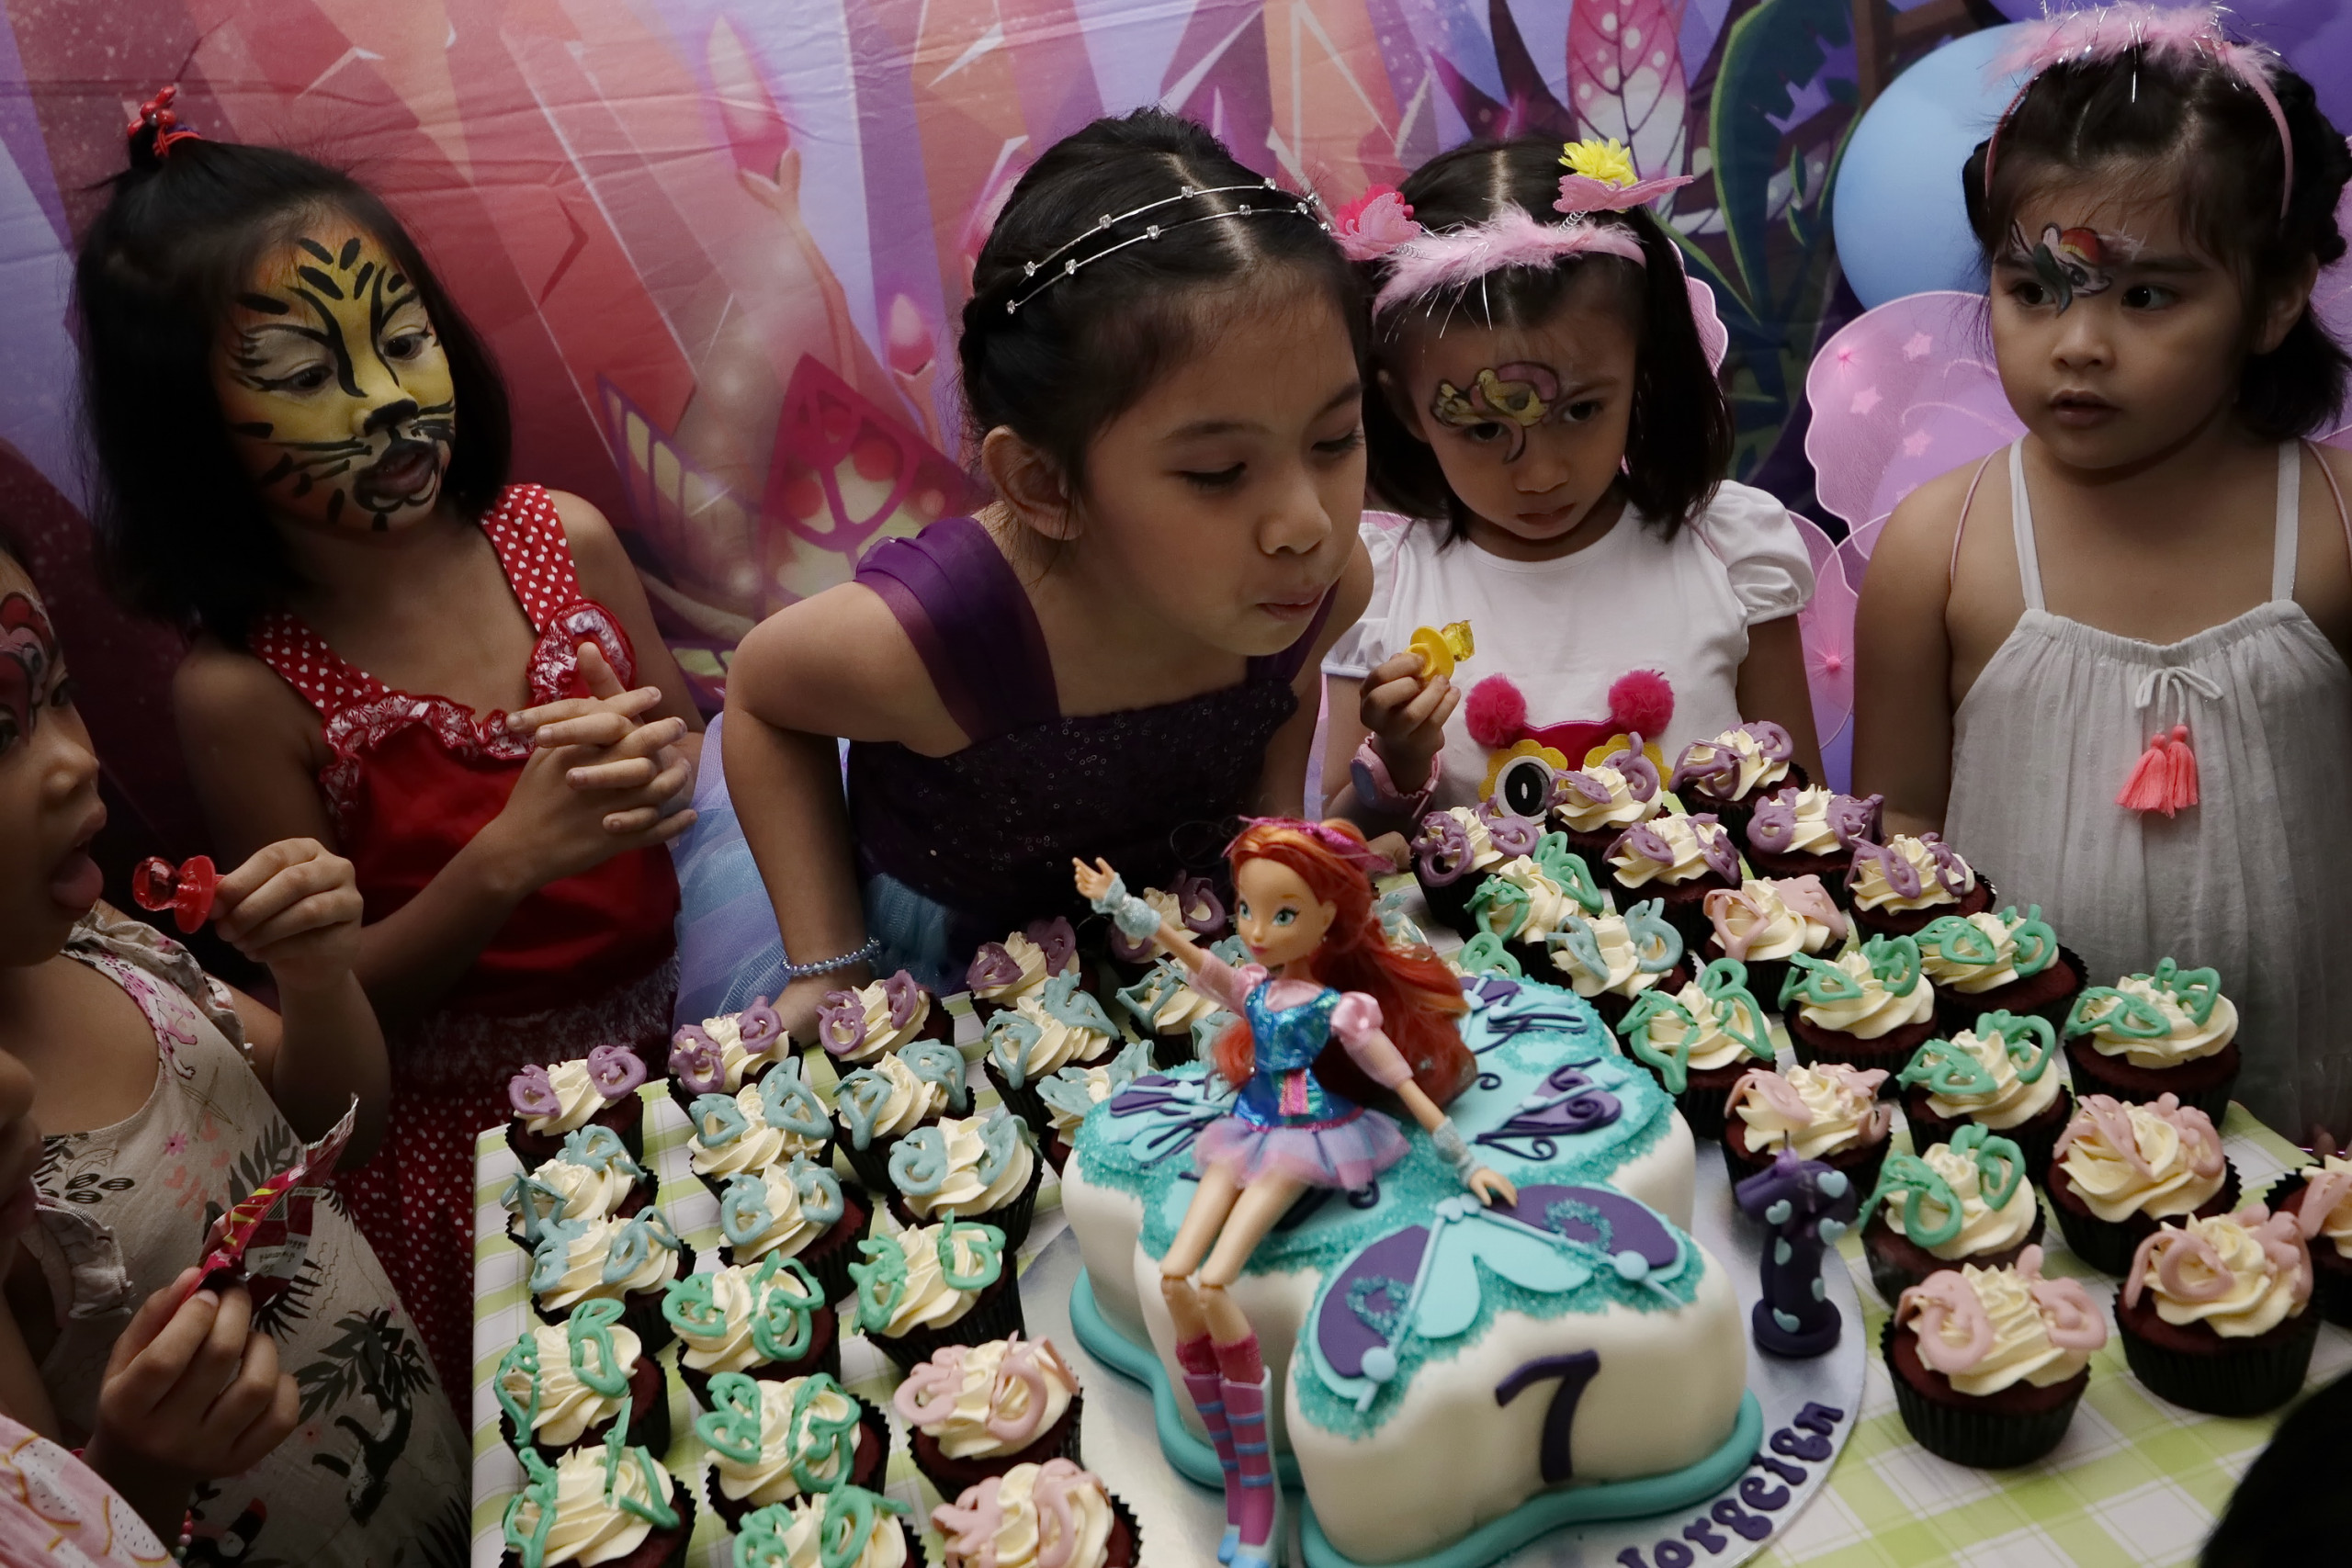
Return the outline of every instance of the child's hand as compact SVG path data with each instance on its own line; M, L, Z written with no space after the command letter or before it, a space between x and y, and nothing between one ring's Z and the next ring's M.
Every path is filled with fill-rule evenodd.
M567 775L574 766L609 761L630 743L622 746L591 752L573 748L535 750L525 761L505 807L478 834L476 841L520 890L528 891L589 870L619 853L664 842L684 831L696 818L690 808L662 814L680 784L670 772L636 789L582 791L571 787Z
M566 777L572 788L584 791L641 790L662 778L677 780L662 806L665 812L684 806L693 788L693 768L676 744L689 732L684 720L670 716L642 723L643 717L664 700L658 685L625 690L597 643L582 641L577 651L579 671L591 694L518 711L507 718L509 732L529 736L540 750L570 747L611 752L607 757L577 760ZM624 835L640 829L646 823L627 818L608 829Z
M173 1310L196 1271L193 1268L149 1297L115 1342L103 1379L85 1461L153 1524L162 1513L167 1536L175 1536L188 1489L197 1481L242 1473L275 1449L298 1425L299 1397L295 1379L280 1371L275 1343L266 1335L250 1331L250 1297L241 1286L220 1294L202 1290Z
M282 991L318 990L349 974L360 953L363 904L351 863L307 838L268 844L220 881L214 894L217 931L249 958L269 968Z
M1409 793L1428 778L1431 764L1444 745L1444 726L1460 705L1462 694L1446 676L1424 678L1422 655L1408 649L1376 666L1361 683L1360 718L1374 738L1389 774L1401 793Z

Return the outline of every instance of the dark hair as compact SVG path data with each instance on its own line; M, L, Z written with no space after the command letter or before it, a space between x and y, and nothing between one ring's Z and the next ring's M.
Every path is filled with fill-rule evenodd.
M2335 210L2352 169L2352 152L2318 107L2310 83L2282 67L2270 80L2293 142L2294 182L2282 220L2283 154L2277 126L2260 99L2229 68L2200 53L2191 62L2137 49L2115 56L2056 64L2035 77L1998 130L1991 179L1986 181L1987 143L1979 143L1962 172L1969 222L1988 262L2004 249L2018 206L2054 171L2083 170L2110 160L2144 161L2178 197L2183 230L2201 249L2236 272L2245 292L2249 327L2305 264L2331 265L2346 252ZM2271 441L2308 436L2330 425L2344 402L2347 355L2308 309L2275 350L2248 357L2240 373L2236 411L2251 430Z
M109 585L134 608L241 647L252 618L281 604L298 581L252 480L233 448L211 379L215 346L232 302L265 253L291 240L306 219L336 211L373 234L406 274L427 310L448 362L459 417L442 493L470 514L488 508L505 483L511 443L507 397L492 355L458 310L406 230L374 194L346 174L283 149L188 138L156 154L156 127L141 126L130 138L130 168L110 180L111 197L82 242L75 272L86 427L96 470L95 523Z
M2202 1568L2270 1568L2278 1563L2324 1561L2342 1549L2344 1512L2341 1492L2346 1460L2352 1457L2352 1375L2344 1375L2313 1393L2279 1424L2270 1442L2249 1466L2199 1557Z
M1159 374L1190 355L1216 318L1201 296L1212 289L1269 289L1278 275L1323 294L1338 311L1361 363L1363 316L1356 275L1317 218L1294 211L1304 198L1274 188L1197 196L1105 227L1098 222L1178 195L1180 187L1267 186L1204 127L1156 107L1099 119L1054 144L1017 182L978 257L958 345L962 386L973 443L1002 425L1056 461L1075 486L1083 486L1088 443L1141 396ZM1053 269L1075 260L1078 271L1049 282L1050 270L1027 271L1050 257ZM1196 220L1246 207L1254 214L1213 221ZM1159 225L1159 235L1133 243L1149 225Z
M1646 260L1638 270L1623 258L1593 254L1556 266L1509 268L1429 302L1438 321L1462 310L1488 326L1534 326L1549 319L1577 289L1613 280L1616 299L1637 333L1637 359L1621 491L1657 531L1668 538L1710 501L1730 465L1734 433L1729 405L1700 339L1676 243L1646 211L1593 214L1591 221L1624 228L1638 240ZM1553 207L1563 169L1557 139L1526 137L1466 143L1430 161L1408 177L1400 192L1425 230L1441 231L1482 223L1513 204L1543 221L1561 220ZM1472 514L1449 486L1432 446L1410 434L1384 397L1366 398L1369 480L1382 503L1413 517L1447 521L1449 544L1466 536ZM1408 323L1401 310L1374 330L1373 357L1397 342ZM1376 288L1384 264L1363 263L1368 287Z

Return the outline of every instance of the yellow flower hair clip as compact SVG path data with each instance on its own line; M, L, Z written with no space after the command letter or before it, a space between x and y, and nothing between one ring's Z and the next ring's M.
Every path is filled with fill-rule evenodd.
M1564 144L1564 152L1559 162L1573 173L1616 186L1632 186L1638 178L1630 150L1614 139L1591 138Z

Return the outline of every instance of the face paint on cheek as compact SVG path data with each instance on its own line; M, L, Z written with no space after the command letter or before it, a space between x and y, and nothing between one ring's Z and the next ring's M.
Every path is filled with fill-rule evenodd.
M16 735L29 737L37 725L51 675L58 662L58 650L50 622L39 603L18 591L0 598L0 712L14 721Z
M2007 262L2030 271L2057 302L2057 313L2064 315L2077 296L2087 297L2109 291L2115 284L2111 267L2128 263L2141 254L2142 244L2134 236L2104 232L2086 226L2065 228L2045 223L2038 242L2029 247L2021 225L2012 222Z
M1527 432L1551 416L1559 393L1559 378L1549 367L1534 362L1514 362L1478 370L1466 391L1441 379L1429 407L1432 418L1453 428L1473 428L1488 423L1509 427L1512 444L1502 460L1514 461L1525 448Z

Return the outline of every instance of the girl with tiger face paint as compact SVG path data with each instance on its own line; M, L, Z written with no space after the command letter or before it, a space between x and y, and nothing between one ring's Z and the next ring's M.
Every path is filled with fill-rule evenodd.
M424 521L437 506L456 434L457 405L450 367L424 299L381 242L344 217L322 217L259 263L249 287L237 292L215 359L212 379L233 445L272 513L298 525L382 532Z

